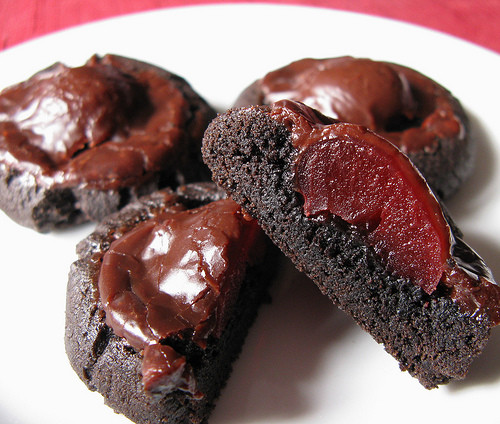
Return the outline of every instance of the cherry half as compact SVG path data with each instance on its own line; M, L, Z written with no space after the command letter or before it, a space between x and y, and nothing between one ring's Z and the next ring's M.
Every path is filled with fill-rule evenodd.
M357 228L370 246L382 257L389 270L402 277L410 279L427 293L432 294L448 267L447 260L450 256L451 233L439 203L423 178L406 156L390 142L362 126L330 120L302 104L288 101L275 103L272 114L281 116L281 120L292 129L292 141L300 153L296 160L296 189L304 197L304 214L309 217L335 215Z

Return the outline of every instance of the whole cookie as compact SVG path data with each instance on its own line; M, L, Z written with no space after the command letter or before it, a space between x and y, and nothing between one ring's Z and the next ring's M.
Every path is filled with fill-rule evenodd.
M335 119L365 126L388 139L407 155L422 173L433 190L443 199L450 197L470 175L473 169L475 152L475 141L470 137L469 121L459 101L444 87L417 71L401 65L362 58L338 57L322 59L302 59L269 73L246 88L236 101L235 106L269 104L282 99L288 99L304 103Z
M39 72L26 81L5 89L0 94L0 207L13 219L21 224L43 232L89 220L99 220L141 195L165 186L176 186L185 182L209 179L199 153L203 131L216 113L182 78L156 66L132 59L113 55L91 57L84 66L69 68L59 62Z

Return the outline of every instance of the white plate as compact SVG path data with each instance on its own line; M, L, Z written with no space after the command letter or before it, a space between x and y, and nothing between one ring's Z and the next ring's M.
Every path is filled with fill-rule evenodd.
M328 57L348 54L398 62L418 69L450 88L470 112L480 147L477 172L448 206L469 241L489 263L496 275L500 275L499 253L500 171L500 120L498 116L500 57L486 50L445 35L406 24L362 15L315 8L254 5L222 5L163 10L118 18L79 27L33 41L0 53L0 87L15 83L57 60L78 66L94 53L117 53L156 63L185 77L209 101L221 109L228 107L246 85L270 70L303 57ZM500 333L496 331L483 355L474 364L467 379L429 392L407 374L399 371L397 363L379 346L317 292L313 285L294 276L276 287L273 304L264 307L212 417L211 424L234 423L359 423L486 422L497 416L497 406L500 383ZM92 230L92 224L75 230L43 235L20 227L0 213L0 224L2 231L0 317L1 328L0 421L5 424L122 423L130 422L103 405L102 396L88 391L69 367L63 347L65 289L69 267L74 258L74 245Z

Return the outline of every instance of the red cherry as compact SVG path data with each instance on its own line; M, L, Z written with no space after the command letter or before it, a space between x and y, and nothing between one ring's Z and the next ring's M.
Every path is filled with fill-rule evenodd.
M409 278L429 294L434 291L441 278L450 254L450 231L438 202L419 173L402 153L388 141L361 126L341 123L327 125L317 124L316 131L321 127L321 136L304 146L297 162L296 170L298 190L304 197L304 210L307 217L328 213L338 216L359 229L367 241L384 260L390 270L405 278Z

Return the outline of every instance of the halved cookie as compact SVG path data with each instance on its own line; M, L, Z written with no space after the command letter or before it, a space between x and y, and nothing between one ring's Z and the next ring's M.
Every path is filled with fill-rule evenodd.
M281 250L319 286L320 290L352 317L398 360L402 369L407 370L428 388L464 377L473 358L480 354L488 339L491 327L500 322L500 289L482 260L461 240L461 235L424 180L406 156L389 142L364 127L335 121L300 103L282 100L270 106L259 106L230 110L213 120L205 134L203 147L204 159L212 171L214 180L253 217Z
M104 220L96 230L78 245L79 258L71 267L68 287L66 315L66 348L72 367L89 388L102 394L108 405L137 423L201 423L206 421L239 353L247 333L261 303L268 299L268 289L279 268L276 256L279 252L264 234L256 222L212 183L182 185L176 192L166 189L140 199Z

